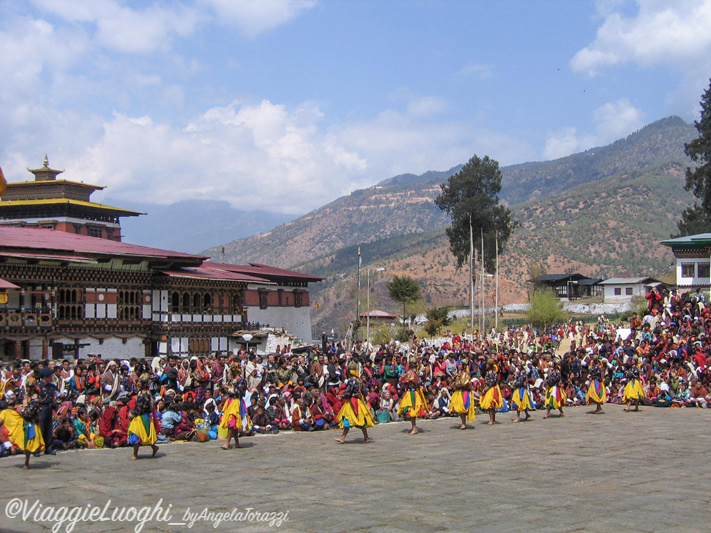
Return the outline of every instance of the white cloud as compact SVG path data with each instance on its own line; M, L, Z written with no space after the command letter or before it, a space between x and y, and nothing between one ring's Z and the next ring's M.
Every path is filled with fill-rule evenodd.
M97 141L67 164L67 175L107 185L112 198L148 199L157 203L170 203L189 198L224 199L239 207L275 209L287 213L300 213L329 201L334 197L334 190L347 189L352 179L363 174L367 167L365 160L319 127L320 111L307 104L294 110L266 101L256 104L235 104L225 107L209 109L184 128L179 129L155 122L149 117L129 117L119 113L104 124L104 132Z
M627 99L622 99L615 102L609 102L596 109L593 115L593 119L596 125L597 132L600 142L607 143L619 139L644 126L644 120L643 113L632 105Z
M567 127L550 134L545 144L543 155L546 160L552 160L567 156L584 150L596 144L593 136L586 136L580 137L576 128L572 127Z
M89 2L82 0L34 0L36 4L47 12L71 22L94 24L97 43L109 49L125 53L149 53L159 50L169 50L169 39L174 35L184 37L193 33L201 15L194 9L177 2L171 3L169 8L156 4L148 5L145 9L134 10L113 0L93 0Z
M317 4L317 0L201 0L204 4L209 5L216 13L221 20L227 24L234 25L246 36L253 37L282 25L299 15L302 11L312 8Z
M602 2L600 12L603 20L592 43L575 54L571 61L573 71L595 76L603 67L632 62L645 66L664 64L680 67L682 71L688 68L709 70L711 50L711 0L677 0L670 2L663 0L636 0L637 8L632 16L627 16L620 11L628 4L624 2Z
M461 78L477 77L483 79L492 77L494 72L493 66L482 64L469 63L460 69L456 72L456 77Z
M0 77L3 81L3 88L0 92L0 101L14 102L19 101L26 102L38 98L46 87L46 82L42 75L48 70L66 71L83 57L90 47L89 41L84 34L56 28L46 21L33 19L26 17L19 17L5 25L6 29L0 32Z
M108 186L106 191L96 193L92 198L101 202L107 195L112 201L137 200L166 204L188 199L223 199L240 208L273 210L294 214L300 214L329 202L339 196L400 173L445 169L468 160L474 153L493 156L504 165L532 155L531 147L506 135L475 129L463 123L438 123L407 112L385 111L369 119L326 127L322 111L309 102L292 108L265 100L257 103L236 102L227 106L208 109L182 127L175 127L146 116L133 117L117 112L109 119L54 113L44 117L42 108L25 109L24 120L36 126L37 135L27 139L17 139L12 149L5 150L3 165L9 181L30 179L24 168L38 166L46 151L54 168L65 168L65 178ZM51 119L50 132L40 127L43 118ZM64 144L45 143L49 139L72 139Z
M424 117L439 114L446 110L448 106L445 99L435 96L428 96L424 97L419 97L411 100L408 106L408 113L417 116Z
M545 144L544 155L545 159L555 159L583 151L598 146L602 146L624 137L644 126L644 117L642 112L636 108L626 99L622 99L615 102L608 102L596 109L593 114L593 122L595 126L595 133L581 134L576 128L570 127L563 128L550 134Z

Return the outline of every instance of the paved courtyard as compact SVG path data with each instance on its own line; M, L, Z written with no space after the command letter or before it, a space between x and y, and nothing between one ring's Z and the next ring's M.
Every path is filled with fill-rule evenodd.
M625 413L620 406L607 406L605 415L592 416L585 407L567 409L567 417L544 420L538 411L528 423L512 424L512 414L499 415L496 427L485 426L485 415L478 414L473 429L460 432L454 419L421 422L421 435L407 436L408 423L393 423L371 429L372 444L362 445L360 431L352 431L345 445L333 442L339 432L291 433L242 439L243 450L222 451L218 442L164 444L155 460L144 447L140 461L129 462L129 449L66 452L34 459L29 473L22 470L20 458L0 459L0 529L3 533L49 531L57 522L34 522L66 505L72 513L95 511L95 521L76 522L74 532L303 531L313 532L542 531L711 531L711 438L711 410L643 408L640 413ZM232 515L213 527L221 512ZM71 531L69 521L54 531ZM31 515L23 522L22 509Z

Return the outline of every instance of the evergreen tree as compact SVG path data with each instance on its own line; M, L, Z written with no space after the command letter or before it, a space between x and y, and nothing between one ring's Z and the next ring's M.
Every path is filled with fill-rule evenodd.
M711 232L711 82L709 87L702 96L701 104L701 115L700 120L694 123L700 137L684 145L685 154L697 165L693 168L689 167L686 170L686 178L685 189L693 192L694 196L700 200L700 204L696 203L684 211L678 226L680 232L679 237L696 233Z
M395 301L403 305L403 313L402 318L404 327L407 317L406 310L406 306L420 300L420 288L417 282L412 278L408 276L394 276L391 282L388 283L388 289L390 298Z
M451 226L446 230L450 243L450 247L457 260L458 269L468 261L470 250L470 221L473 228L474 246L479 249L481 236L483 231L485 253L484 264L487 271L492 272L495 266L495 240L498 234L499 251L502 251L515 225L511 218L511 211L499 203L498 195L501 189L502 174L497 161L486 157L473 156L458 173L450 177L447 182L441 186L442 192L435 201L436 205L449 214L452 220Z

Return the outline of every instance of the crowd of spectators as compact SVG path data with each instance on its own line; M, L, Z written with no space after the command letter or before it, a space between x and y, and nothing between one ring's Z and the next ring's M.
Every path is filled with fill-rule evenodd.
M449 333L435 340L413 338L406 345L395 341L368 349L360 341L349 352L339 343L326 342L298 353L287 346L263 356L246 350L197 358L160 357L117 361L96 355L81 360L17 361L0 367L0 409L22 410L34 397L51 416L43 427L47 453L80 447L114 447L126 445L127 431L140 381L150 379L160 442L175 440L207 440L221 437L218 427L227 388L241 391L245 414L240 436L266 432L326 430L337 426L342 390L351 363L356 363L367 393L364 398L378 424L397 420L397 406L403 391L398 379L415 364L429 405L427 418L450 416L450 399L457 374L468 373L475 399L483 388L487 365L493 364L505 401L501 411L508 411L513 378L520 369L525 369L532 407L543 408L547 374L557 360L569 405L584 405L592 361L601 360L608 402L621 403L628 369L638 367L645 391L644 405L669 408L708 407L711 400L711 342L711 320L702 291L683 294L653 289L647 296L648 310L616 324L601 315L595 324L572 321L540 332L529 326L510 327L481 336ZM5 428L0 424L0 455L16 453Z

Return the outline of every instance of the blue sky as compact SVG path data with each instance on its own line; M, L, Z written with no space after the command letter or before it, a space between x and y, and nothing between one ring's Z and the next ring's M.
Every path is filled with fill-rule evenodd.
M46 152L53 166L66 169L65 178L108 186L96 200L171 203L191 198L227 200L237 207L302 214L351 191L400 173L445 170L476 155L490 155L503 165L556 158L614 141L656 120L676 113L689 122L698 118L699 101L711 78L711 0L490 1L450 0L203 0L163 2L104 0L0 0L0 163L9 182L30 179L25 168L39 166Z

